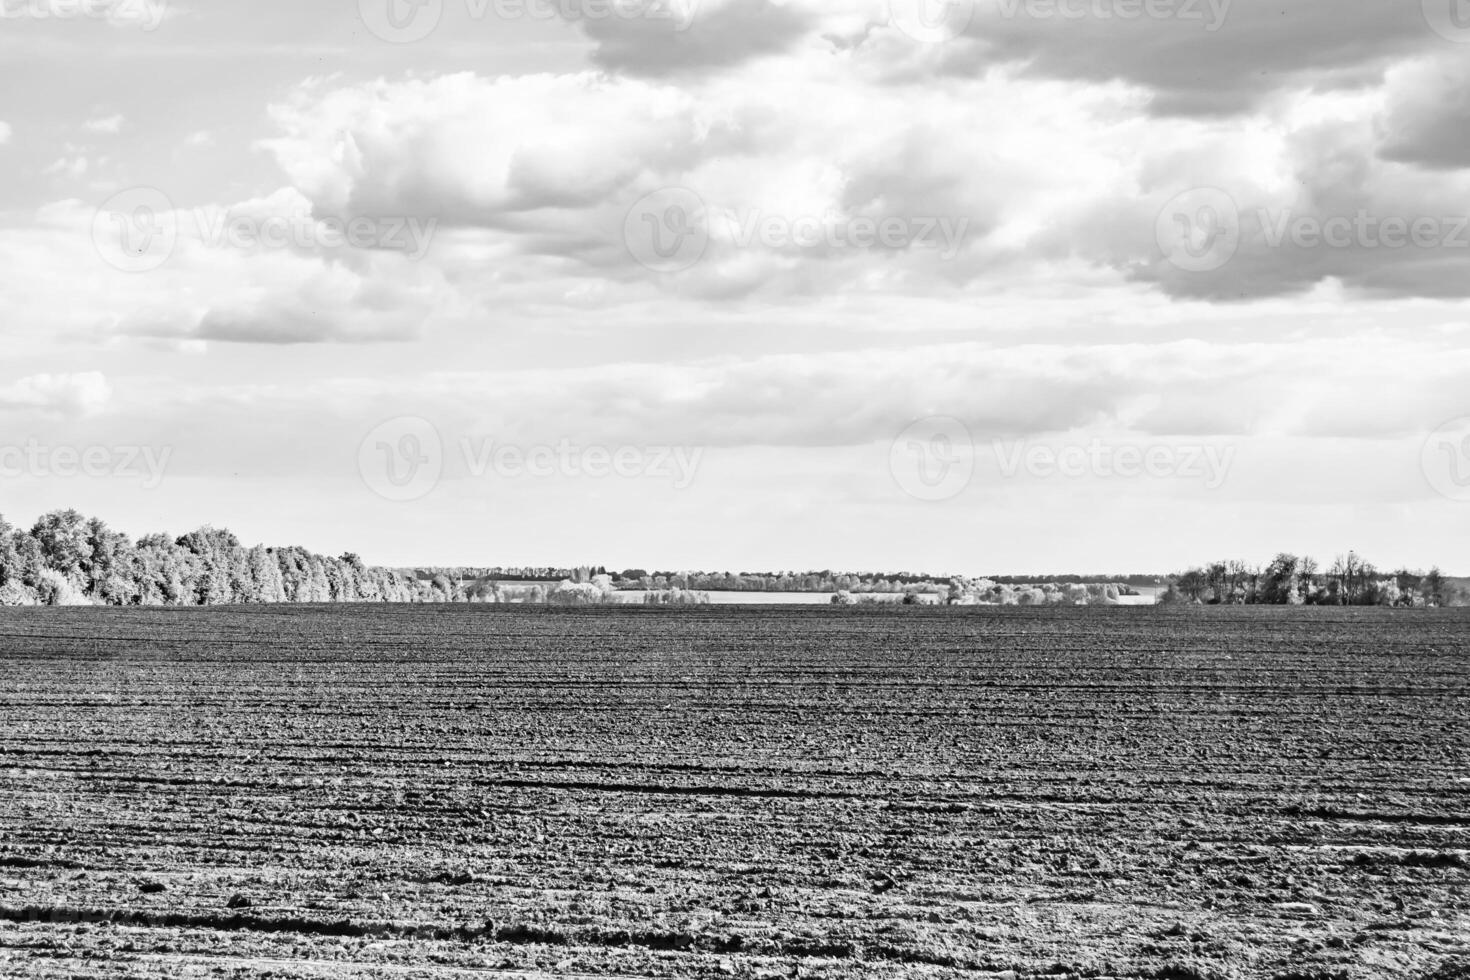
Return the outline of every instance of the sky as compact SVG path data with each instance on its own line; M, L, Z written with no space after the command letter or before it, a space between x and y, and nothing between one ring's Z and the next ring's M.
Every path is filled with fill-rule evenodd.
M1467 0L276 0L0 0L0 513L16 525L71 506L135 534L227 525L248 543L295 544L390 565L570 565L659 568L904 570L967 574L1174 570L1206 560L1357 551L1381 566L1470 568L1470 30Z

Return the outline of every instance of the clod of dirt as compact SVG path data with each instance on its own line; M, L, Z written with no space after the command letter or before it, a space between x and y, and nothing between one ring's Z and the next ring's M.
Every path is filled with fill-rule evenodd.
M247 897L241 894L235 894L226 902L226 907L230 909L245 909L253 907L253 902Z
M1281 902L1276 904L1276 908L1283 913L1293 914L1316 915L1319 911L1317 907L1309 903L1301 902Z

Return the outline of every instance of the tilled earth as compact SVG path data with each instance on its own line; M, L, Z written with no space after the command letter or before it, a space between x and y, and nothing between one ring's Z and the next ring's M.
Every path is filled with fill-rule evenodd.
M1290 609L549 609L462 606L0 611L0 977L432 977L537 976L1327 978L1470 978L1470 616L1460 612Z

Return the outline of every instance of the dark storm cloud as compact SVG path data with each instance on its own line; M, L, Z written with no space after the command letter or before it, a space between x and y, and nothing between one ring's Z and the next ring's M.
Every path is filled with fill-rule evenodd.
M1091 82L1119 80L1148 87L1156 94L1150 110L1156 115L1218 115L1246 111L1272 91L1285 87L1354 87L1375 81L1392 59L1420 50L1445 48L1449 43L1431 31L1418 1L1392 0L1346 3L1336 0L1232 0L1159 0L1155 10L1171 12L1166 16L1121 17L1119 11L1147 6L1140 0L1049 0L987 0L978 7L966 33L949 47L942 66L949 73L978 74L997 64L1021 64L1030 75Z
M1404 71L1400 86L1393 96L1380 124L1385 138L1380 153L1386 159L1446 170L1470 168L1470 52L1458 53L1423 63Z
M652 4L649 9L659 16L580 18L574 21L597 46L593 59L603 68L632 75L659 76L700 69L730 66L787 49L816 26L814 18L792 6L774 4L768 0L723 4Z

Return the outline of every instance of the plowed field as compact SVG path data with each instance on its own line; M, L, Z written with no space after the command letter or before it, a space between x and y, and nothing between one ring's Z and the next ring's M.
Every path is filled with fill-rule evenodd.
M799 977L1399 977L1470 977L1470 615L1458 612L1284 609L535 609L512 607L260 608L220 610L0 610L0 977L428 977L556 975Z

